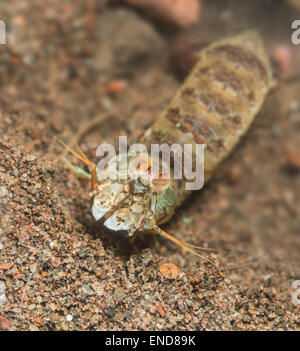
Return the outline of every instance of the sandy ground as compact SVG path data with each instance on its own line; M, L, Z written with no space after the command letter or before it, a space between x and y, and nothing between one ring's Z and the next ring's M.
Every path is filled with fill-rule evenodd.
M299 71L300 49L290 43L290 25L296 15L295 10L282 1L241 1L203 2L200 24L183 32L152 20L114 1L109 8L108 1L12 1L0 2L0 14L8 24L8 45L0 45L0 206L1 210L0 245L0 329L12 330L297 330L300 324L299 307L292 303L292 282L300 279L300 238L300 152L300 82L288 85L282 83L271 93L251 130L205 188L191 197L163 229L185 241L225 250L212 258L219 262L220 271L216 272L211 266L164 240L150 235L140 235L133 239L107 233L94 222L90 209L89 185L55 161L63 150L53 136L69 141L71 133L93 118L110 115L109 121L91 131L79 142L82 149L94 160L97 144L104 142L116 142L118 136L127 134L133 142L151 123L180 86L179 72L174 70L179 60L175 50L190 42L202 46L218 38L250 28L256 28L262 33L270 53L279 44L285 44L293 55L287 74L291 75ZM166 263L174 263L172 278L161 266Z

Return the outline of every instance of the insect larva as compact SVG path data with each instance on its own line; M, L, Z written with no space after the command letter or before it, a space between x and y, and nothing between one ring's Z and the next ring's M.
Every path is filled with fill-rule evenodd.
M250 31L237 36L219 41L211 45L202 51L194 68L165 111L158 117L154 123L145 133L141 140L150 150L150 144L206 144L204 159L204 174L205 182L209 179L217 166L231 151L248 128L261 107L266 96L273 84L273 77L269 59L264 49L260 36L256 32ZM193 246L185 243L169 235L159 228L159 224L166 222L171 218L175 210L190 193L185 187L185 180L175 180L172 172L167 179L152 179L147 176L152 166L151 160L143 160L143 155L134 157L125 155L128 164L137 158L141 165L136 171L136 180L131 178L112 180L108 178L102 182L98 182L96 174L96 167L83 155L74 154L93 168L92 181L92 189L93 203L92 212L96 220L101 220L108 229L115 231L126 231L131 235L138 231L158 233L190 251L196 254Z

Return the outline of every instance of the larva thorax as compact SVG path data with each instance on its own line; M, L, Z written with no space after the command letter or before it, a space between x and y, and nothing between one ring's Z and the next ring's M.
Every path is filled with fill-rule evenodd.
M261 106L265 97L273 83L272 72L269 60L265 52L259 35L254 32L247 32L241 35L220 41L207 47L199 55L199 59L191 73L168 106L145 133L140 141L150 150L152 144L192 144L194 149L196 144L205 144L204 163L204 176L207 181L218 164L229 154L240 138L247 130ZM190 192L184 187L185 179L181 180L174 179L172 169L168 179L161 182L152 180L148 176L152 166L150 161L150 166L147 160L144 170L133 180L128 177L124 180L113 181L108 178L94 193L93 215L97 219L105 220L104 225L112 230L125 230L131 234L139 230L156 230L156 225L168 221L172 216L176 208ZM133 160L133 156L126 156L128 165Z

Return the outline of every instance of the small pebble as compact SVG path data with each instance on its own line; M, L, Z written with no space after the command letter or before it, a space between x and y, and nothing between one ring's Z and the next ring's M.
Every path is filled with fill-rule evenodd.
M92 289L87 285L83 285L82 288L82 290L83 294L88 295L93 295L94 293Z
M165 311L164 310L160 305L157 309L157 310L162 317L165 315Z
M5 263L4 263L0 265L0 269L3 270L7 270L11 268L12 264L9 262Z
M5 198L7 197L9 193L8 188L4 186L0 186L0 198Z
M107 93L110 94L114 95L123 92L125 90L126 86L125 82L120 80L113 80L109 82L106 87Z
M296 169L300 169L300 150L293 146L291 146L288 148L287 157L287 164Z
M33 310L37 307L36 306L35 304L31 304L28 306L28 310L32 311Z
M282 77L286 76L290 69L291 65L292 55L291 50L288 45L282 44L277 46L276 46L272 53L271 54L272 57L275 61L278 67L281 78Z
M10 326L10 322L7 318L0 316L0 330L8 330Z
M5 293L6 291L6 286L4 282L5 281L0 281L0 305L2 305L6 303L7 301Z
M195 24L199 20L200 14L200 0L136 0L126 0L126 2L147 11L152 14L161 19L174 24L180 27L186 27Z
M175 265L171 263L168 263L161 265L159 268L161 275L168 279L176 279L180 273L180 272L179 268Z
M73 320L73 316L70 314L69 313L66 317L66 319L69 323L70 322Z

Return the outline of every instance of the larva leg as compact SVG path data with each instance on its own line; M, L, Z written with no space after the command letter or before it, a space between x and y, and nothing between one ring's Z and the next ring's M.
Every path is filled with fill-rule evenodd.
M86 164L91 170L91 189L92 191L96 189L97 185L97 180L96 165L87 158L84 154L79 147L77 143L76 144L77 148L78 147L80 154L75 151L74 150L59 139L57 138L58 141L70 152L77 158ZM74 166L69 162L67 163L72 166L71 169L77 173L78 171L79 167L78 168ZM79 172L82 173L80 170ZM65 158L66 157L62 158L65 159Z
M80 177L89 180L91 180L91 191L95 190L97 186L97 180L96 171L96 167L92 167L91 172L92 173L89 173L82 168L74 165L65 157L63 157L62 160L71 171Z
M73 165L66 157L63 157L62 160L63 163L74 173L80 177L86 179L91 180L92 177L90 173L86 172L83 168Z
M196 256L197 256L209 263L217 270L218 270L217 266L212 261L205 257L206 256L201 255L195 251L195 248L202 250L203 248L189 244L186 243L170 235L156 225L154 224L152 224L152 228L151 228L150 232L155 233L156 233L169 240L173 242L179 246L190 252Z
M73 140L70 146L71 148L73 145L74 144L78 144L78 142L88 131L97 126L99 126L108 119L113 117L113 115L107 114L109 115L105 115L97 116L91 120L83 124L79 129L75 136L72 137ZM61 159L65 157L68 152L66 148L60 157Z
M97 187L97 179L96 166L94 166L92 167L91 176L91 191L94 191Z

